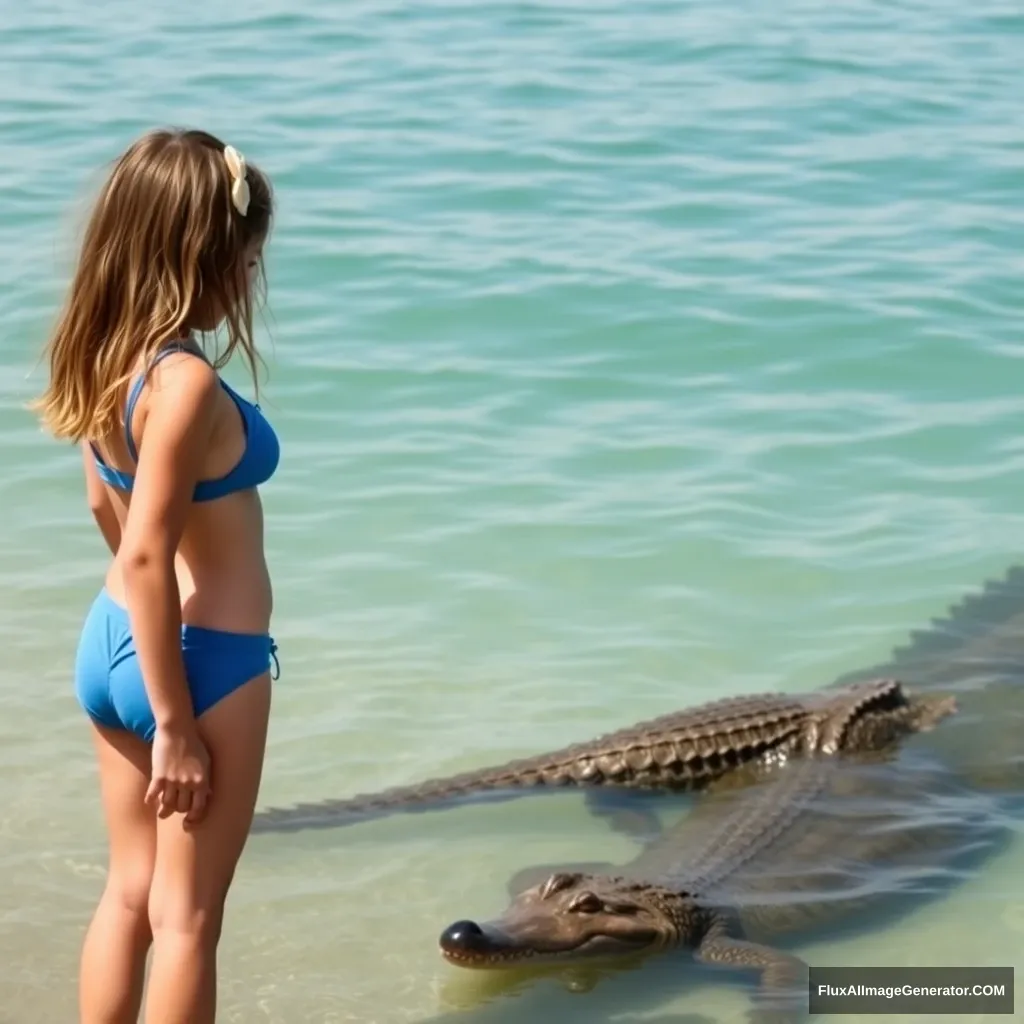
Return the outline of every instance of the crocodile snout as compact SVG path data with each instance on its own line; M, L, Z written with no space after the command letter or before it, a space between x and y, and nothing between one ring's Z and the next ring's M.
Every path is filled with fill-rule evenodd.
M442 948L446 954L455 956L485 953L489 944L482 928L475 922L471 920L460 920L447 927L441 935L439 941Z
M439 947L444 957L448 962L464 967L477 967L484 968L496 966L532 955L531 948L517 949L503 932L464 918L448 926L439 936Z

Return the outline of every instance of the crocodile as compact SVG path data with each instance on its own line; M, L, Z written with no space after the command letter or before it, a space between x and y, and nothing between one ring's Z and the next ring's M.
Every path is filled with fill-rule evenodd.
M440 808L458 799L485 793L493 800L510 800L525 792L576 787L586 790L595 811L609 804L595 790L697 793L725 774L749 762L767 763L812 753L831 754L844 749L869 749L894 730L901 736L914 732L942 697L915 695L894 678L881 677L805 694L764 693L721 699L674 712L550 752L468 772L350 797L262 810L254 816L251 832L284 832L331 827L390 814Z
M688 814L626 865L576 864L520 870L509 885L511 900L500 917L481 923L463 917L442 930L438 942L444 960L459 967L496 969L519 965L561 967L685 950L697 963L754 972L761 979L754 1013L779 1011L787 1018L806 1012L806 963L790 951L795 942L846 925L868 927L920 900L932 899L1010 843L1024 819L1024 568L1014 567L1002 579L992 580L894 650L888 662L842 675L829 689L840 690L877 676L899 676L921 696L941 691L930 725L867 750L848 747L830 758L817 754L770 763L750 762L710 783Z
M876 918L935 895L1014 837L1000 803L946 766L909 749L810 757L769 765L752 763L711 785L687 815L625 865L573 864L523 870L510 882L511 902L497 918L480 923L463 917L446 927L437 939L442 957L453 966L476 969L578 967L681 952L700 965L753 973L760 981L751 1017L791 1019L806 1013L807 963L792 952L792 944L843 925L872 926Z

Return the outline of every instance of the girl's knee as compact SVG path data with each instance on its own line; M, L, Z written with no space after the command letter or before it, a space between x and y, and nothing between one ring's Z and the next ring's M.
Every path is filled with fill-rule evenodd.
M144 918L148 915L149 909L153 876L153 865L147 861L130 867L117 866L111 869L106 883L106 896L122 910L136 916Z
M154 935L161 933L171 933L217 943L220 936L227 889L203 892L192 886L171 887L154 885L150 893L148 908L149 919Z

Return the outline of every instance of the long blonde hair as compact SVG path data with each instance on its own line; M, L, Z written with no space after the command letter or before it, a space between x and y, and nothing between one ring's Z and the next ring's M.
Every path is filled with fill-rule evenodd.
M229 342L214 364L222 368L239 346L244 352L256 385L256 354L252 326L252 296L244 285L246 253L268 237L273 213L273 196L268 178L250 163L245 170L250 198L244 217L231 202L232 177L221 140L200 130L159 129L142 136L117 159L90 216L67 300L44 351L51 371L47 388L32 406L53 436L73 441L104 439L121 426L120 397L141 355L145 363L163 344L195 327L197 320L225 317ZM258 278L266 282L261 257Z

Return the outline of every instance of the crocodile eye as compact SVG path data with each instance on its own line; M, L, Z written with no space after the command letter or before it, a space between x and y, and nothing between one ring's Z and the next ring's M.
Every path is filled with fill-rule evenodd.
M578 913L595 913L599 912L603 909L604 905L600 898L591 892L583 892L576 896L569 905L568 911Z
M612 914L620 916L636 916L638 912L638 908L634 905L626 903L619 903L613 902L605 905L605 910Z
M558 892L570 887L578 882L581 876L577 873L559 872L552 875L543 885L540 892L540 898L546 900Z

